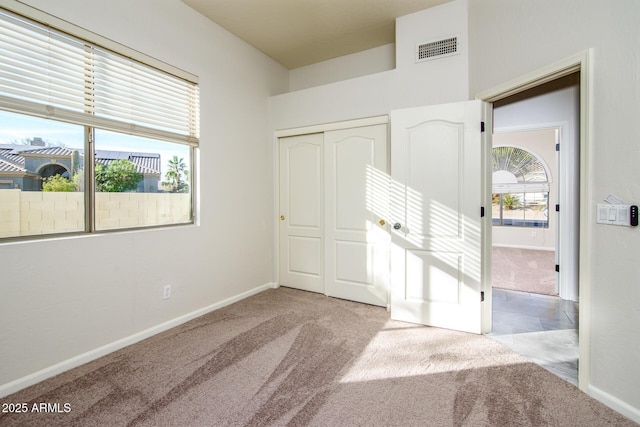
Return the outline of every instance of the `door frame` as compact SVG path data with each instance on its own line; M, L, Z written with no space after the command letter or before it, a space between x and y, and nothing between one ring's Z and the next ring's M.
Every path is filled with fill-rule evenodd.
M274 173L273 174L273 188L277 190L275 192L274 205L272 211L272 227L274 239L273 250L272 277L274 277L274 288L280 287L279 267L280 265L280 244L279 240L280 230L279 210L280 206L280 195L278 190L280 187L279 170L280 172L279 149L279 139L285 137L304 135L316 133L323 133L328 131L345 129L389 123L389 115L381 115L350 120L326 123L273 131L273 144L272 148ZM387 168L389 169L390 156L387 156ZM324 260L321 267L324 273ZM389 128L387 125L387 137L389 133ZM326 288L323 293L327 295Z
M591 285L590 278L592 255L590 250L591 246L591 239L587 228L594 220L590 206L592 182L591 165L592 151L591 137L593 120L592 115L592 100L590 95L593 90L593 51L589 49L569 57L500 85L477 94L475 98L491 103L578 71L580 75L580 136L579 140L580 166L579 188L580 186L579 263L578 273L580 306L579 313L579 358L578 385L581 390L587 392L590 381L590 359L591 325L590 321L591 307Z

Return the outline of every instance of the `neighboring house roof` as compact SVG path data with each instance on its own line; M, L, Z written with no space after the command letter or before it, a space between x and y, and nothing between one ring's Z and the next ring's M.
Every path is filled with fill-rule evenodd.
M25 156L47 156L66 157L70 157L74 150L64 147L40 147L36 148L26 147L28 148L19 150L20 155ZM81 153L82 153L82 150L77 150Z
M24 159L19 153L14 150L16 146L12 145L0 145L0 172L26 172Z
M161 174L160 154L152 153L123 152L115 151L96 150L95 156L96 162L106 166L114 160L129 160L135 165L138 173L147 174Z
M25 169L25 157L71 157L74 150L64 147L37 147L24 145L4 144L0 144L0 172L30 172ZM95 157L96 163L107 165L115 160L129 160L135 165L138 173L147 174L155 174L160 175L161 171L161 159L160 154L154 153L126 152L102 150L96 150ZM83 150L78 150L79 154L83 157Z
M26 172L26 171L23 166L22 168L18 167L11 163L4 160L4 159L0 158L0 172Z
M160 155L156 155L158 157L142 156L133 155L130 160L138 166L138 172L143 173L160 174L161 167L160 164Z

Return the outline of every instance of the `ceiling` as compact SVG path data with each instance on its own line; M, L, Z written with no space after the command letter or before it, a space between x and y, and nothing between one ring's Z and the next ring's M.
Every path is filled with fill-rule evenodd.
M444 3L451 0L182 0L182 1L258 49L287 68L292 69L395 42L395 18Z

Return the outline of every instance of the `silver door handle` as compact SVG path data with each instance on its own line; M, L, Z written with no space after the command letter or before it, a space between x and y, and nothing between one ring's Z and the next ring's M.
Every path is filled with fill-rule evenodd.
M400 230L402 226L401 225L400 223L395 223L393 226L394 229L396 230Z

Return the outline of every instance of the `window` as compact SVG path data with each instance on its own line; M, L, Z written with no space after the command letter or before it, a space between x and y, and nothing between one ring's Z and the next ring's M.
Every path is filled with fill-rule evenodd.
M95 156L96 160L95 177L95 226L97 230L102 230L183 223L189 223L192 217L191 202L191 165L190 150L188 146L173 144L141 137L125 135L96 129L95 136Z
M545 163L533 153L520 148L507 146L493 148L492 159L493 165L492 190L493 194L492 209L493 225L502 226L533 227L548 228L549 196L550 182L548 169Z
M71 36L69 32L90 33L43 14L47 25L36 22L7 10L0 10L0 238L7 238L76 232L86 232L193 223L193 157L199 141L199 99L197 79L193 76L94 35L92 41ZM56 23L66 31L56 30ZM107 48L94 40L104 42Z

